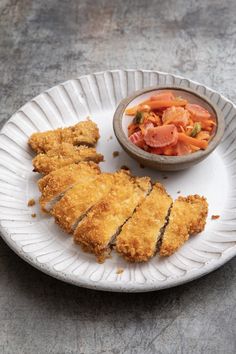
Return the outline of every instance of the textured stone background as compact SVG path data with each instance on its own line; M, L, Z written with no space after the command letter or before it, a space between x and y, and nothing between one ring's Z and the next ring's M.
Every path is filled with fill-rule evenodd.
M73 0L0 0L0 66L1 80L0 115L1 125L24 103L43 90L63 81L86 73L113 68L134 68L155 69L183 75L212 87L236 102L236 1L162 0L158 1L132 0L77 1ZM133 353L179 353L230 354L236 352L236 297L235 274L236 258L220 269L201 279L174 289L144 294L122 294L102 293L74 287L50 278L29 266L20 259L0 239L0 353Z

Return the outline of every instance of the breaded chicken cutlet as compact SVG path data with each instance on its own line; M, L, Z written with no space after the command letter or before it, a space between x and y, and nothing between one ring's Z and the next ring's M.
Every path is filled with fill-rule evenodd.
M63 143L56 146L52 149L45 153L40 153L34 158L32 162L34 167L34 171L44 174L47 174L55 170L74 163L78 163L82 161L92 161L96 163L103 161L103 155L97 153L95 148L90 148L86 146L75 146L69 143Z
M64 128L61 128L44 132L35 133L30 136L28 143L33 150L37 153L44 153L54 148L58 145L64 142L69 143L73 145L83 145L94 146L99 138L99 133L97 125L93 122L88 120L89 121L84 121L80 122L73 126Z
M193 195L186 197L179 197L173 204L169 217L169 221L162 236L162 240L159 252L160 256L170 256L180 248L188 239L190 235L203 231L205 226L208 209L208 204L205 198L197 195Z
M56 203L51 212L59 226L63 228L67 233L72 233L80 220L84 217L87 211L109 192L112 187L118 178L122 178L124 172L118 172L114 174L108 173L103 173L95 177L92 182L90 181L84 181L84 183L78 183L68 191L64 195L59 202Z
M160 183L156 183L150 193L136 210L131 218L125 223L116 239L116 250L127 260L133 262L145 262L155 255L158 241L160 238L164 227L167 222L167 218L172 204L172 198L167 193L164 187Z
M42 194L40 198L40 204L42 211L47 212L51 209L54 203L58 201L59 198L63 196L63 194L75 184L78 183L82 183L86 181L92 181L100 172L98 165L92 162L82 162L78 164L72 164L64 167L60 169L54 171L45 176L38 181L38 187Z
M74 233L74 241L82 246L84 250L95 254L100 262L104 261L110 252L110 245L124 223L131 216L135 209L142 201L151 189L150 178L146 177L140 178L131 177L128 173L123 173L123 177L117 180L110 192L93 207L91 209L83 220L79 224Z

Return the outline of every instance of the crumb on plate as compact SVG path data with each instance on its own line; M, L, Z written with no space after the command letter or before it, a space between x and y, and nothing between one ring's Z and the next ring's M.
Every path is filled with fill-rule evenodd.
M124 269L122 268L117 268L116 273L117 275L118 273L118 275L123 273L124 271Z
M180 194L182 192L179 190L178 189L177 194Z
M219 219L220 217L220 215L212 215L211 218L213 220Z
M119 151L115 151L114 150L113 155L114 158L119 156Z
M35 199L34 200L33 198L29 200L27 205L30 207L34 206L36 204Z
M36 213L34 213L30 215L32 216L30 217L35 218L36 217Z
M130 171L130 168L128 166L124 165L123 164L120 168L124 170Z

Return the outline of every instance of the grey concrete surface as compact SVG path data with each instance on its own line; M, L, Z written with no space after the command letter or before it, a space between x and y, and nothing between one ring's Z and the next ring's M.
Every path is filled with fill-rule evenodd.
M160 1L128 0L79 1L73 0L0 0L0 69L1 77L0 114L1 126L18 107L43 90L63 81L86 73L113 68L140 68L161 70L183 75L212 87L236 102L236 0L223 1L171 0ZM185 354L194 353L232 354L236 352L236 277L235 273L236 259L232 260L220 269L194 282L175 288L158 292L142 294L118 294L97 292L67 285L49 277L32 268L20 259L0 240L0 353L104 353L108 354L130 353L134 354L151 353Z

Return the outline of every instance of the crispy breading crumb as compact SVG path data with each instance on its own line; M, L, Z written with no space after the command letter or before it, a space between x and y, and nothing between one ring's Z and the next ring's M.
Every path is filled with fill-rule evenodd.
M113 137L111 135L109 138L108 136L107 142L113 139Z
M212 215L211 218L213 220L219 219L220 217L220 215Z
M124 170L130 171L130 168L128 166L124 165L123 164L120 168Z
M27 205L30 207L34 206L36 203L34 198L33 198L29 200Z
M119 151L115 151L114 150L113 155L114 158L119 156Z
M36 217L36 213L34 213L30 215L32 216L30 217L35 218Z
M123 273L124 271L124 269L122 268L117 268L116 273L117 275L118 273L118 275Z

